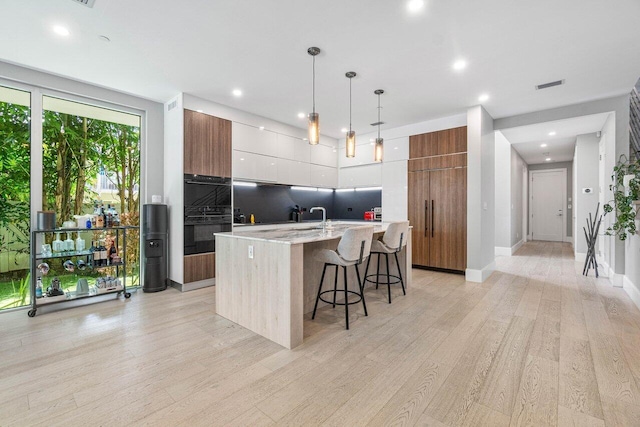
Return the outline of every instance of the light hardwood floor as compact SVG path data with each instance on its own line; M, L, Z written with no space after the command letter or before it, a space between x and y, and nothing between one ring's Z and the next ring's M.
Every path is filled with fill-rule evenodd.
M213 288L181 293L171 289L157 294L134 294L129 301L117 300L27 318L25 311L0 314L0 425L156 426L197 425L215 426L311 425L544 426L640 426L640 313L622 289L613 288L606 279L584 278L568 244L536 242L525 244L515 256L497 259L498 270L485 284L466 283L463 277L414 269L414 284L406 298L396 289L393 304L386 304L386 290L367 289L368 318L360 307L351 319L351 330L344 331L343 309L322 308L314 322L306 318L304 344L290 351L216 315Z

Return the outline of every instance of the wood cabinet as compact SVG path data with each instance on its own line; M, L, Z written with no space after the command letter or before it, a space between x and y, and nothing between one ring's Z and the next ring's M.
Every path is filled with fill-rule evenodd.
M215 253L203 253L205 254L185 255L184 258L184 283L190 283L215 277Z
M467 181L466 154L462 150L466 151L466 127L464 127L410 137L410 154L408 178L408 215L412 228L412 257L414 265L449 270L464 271L466 267Z
M423 134L410 136L409 151L410 159L435 156L448 155L458 153L463 153L467 151L467 126Z
M231 169L232 161L231 157L232 149L231 145L232 137L231 122L227 120L185 109L184 114L184 173L231 178Z

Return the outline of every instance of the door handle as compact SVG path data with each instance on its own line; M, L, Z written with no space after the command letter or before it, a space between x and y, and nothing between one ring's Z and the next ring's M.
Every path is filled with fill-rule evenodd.
M558 212L557 216L563 216L563 210L559 210L559 214Z
M428 225L428 202L429 201L425 200L424 215L425 226L424 231L424 237L427 237L428 228L427 223Z
M434 236L434 200L432 200L431 203L431 227L432 239Z

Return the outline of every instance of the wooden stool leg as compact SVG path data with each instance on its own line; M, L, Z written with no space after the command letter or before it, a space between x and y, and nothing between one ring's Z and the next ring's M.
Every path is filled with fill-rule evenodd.
M326 262L324 265L320 283L314 307L312 318L312 320L315 318L317 307L321 292L327 266Z

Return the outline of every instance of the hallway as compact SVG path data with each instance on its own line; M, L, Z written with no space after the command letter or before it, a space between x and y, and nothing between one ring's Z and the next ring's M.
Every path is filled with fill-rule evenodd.
M368 318L359 310L351 317L351 330L344 331L344 311L324 307L314 321L305 320L305 342L291 352L215 314L213 287L181 294L173 289L153 294L136 294L128 301L117 300L28 318L25 310L0 314L0 426L23 425L311 425L546 426L639 426L640 418L640 313L622 289L612 288L606 279L584 278L568 243L528 242L514 256L497 258L498 270L483 284L465 282L463 276L413 269L414 282L406 297L396 288L392 305L386 303L386 291L367 287Z

